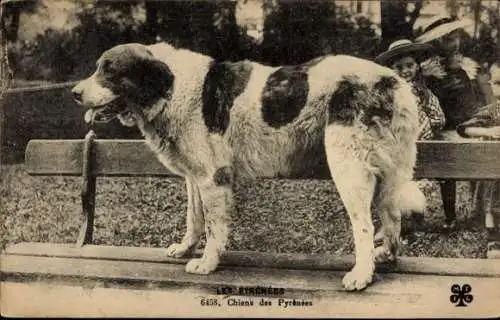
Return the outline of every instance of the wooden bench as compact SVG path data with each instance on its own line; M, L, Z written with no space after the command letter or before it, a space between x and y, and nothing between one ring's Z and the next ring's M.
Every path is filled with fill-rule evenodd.
M452 259L421 257L400 257L397 265L377 265L377 284L369 288L369 292L382 294L375 298L371 295L353 298L347 294L341 292L341 277L354 263L354 256L287 254L234 251L225 253L218 271L208 276L193 275L184 272L185 259L167 258L161 248L118 247L92 245L96 189L96 177L141 176L169 177L173 176L158 161L142 140L98 140L91 131L83 140L31 140L27 146L25 164L30 175L82 176L82 212L85 218L76 244L20 243L8 246L1 256L1 270L3 279L17 280L22 279L46 279L70 282L77 277L82 281L100 281L133 285L155 284L165 289L184 286L197 288L206 294L225 286L247 286L260 285L285 288L289 296L299 295L306 291L311 292L336 293L341 301L391 301L396 295L401 303L422 304L422 312L426 312L425 305L433 300L429 296L429 287L448 294L452 283L470 283L475 290L489 290L500 298L500 260L476 259ZM481 179L500 179L500 142L487 141L446 142L442 141L418 142L418 163L415 174L417 178L470 180Z

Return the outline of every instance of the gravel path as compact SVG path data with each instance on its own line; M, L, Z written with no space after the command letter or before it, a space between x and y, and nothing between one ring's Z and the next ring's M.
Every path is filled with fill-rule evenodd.
M354 247L349 219L331 181L325 180L261 180L236 187L237 211L232 218L229 250L249 250L273 252L328 253L341 254L351 253ZM184 181L179 179L141 178L98 178L96 218L94 244L163 247L181 239L185 229L186 194ZM57 242L72 242L76 239L81 219L79 192L81 179L68 177L30 177L24 171L22 165L3 166L0 184L1 213L0 234L1 246L22 241ZM439 227L443 221L439 192L435 184L423 182L423 187L429 201L429 209L424 225L418 227L401 249L401 255L419 256L484 258L486 254L486 234L472 223L473 218L468 208L470 201L467 196L467 184L460 185L458 218L461 227L458 231L447 234L440 233Z

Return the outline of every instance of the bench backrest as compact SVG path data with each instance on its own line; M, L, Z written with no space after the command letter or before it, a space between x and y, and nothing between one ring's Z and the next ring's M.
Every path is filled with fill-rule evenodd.
M500 141L470 141L461 142L433 141L418 141L418 158L415 173L416 178L428 178L475 179L500 179ZM145 144L143 140L98 140L93 141L93 162L91 171L93 176L173 176L157 159L153 153ZM29 174L34 175L57 175L80 176L83 171L83 156L84 140L31 140L27 146L25 163ZM329 178L324 176L314 176L313 178Z

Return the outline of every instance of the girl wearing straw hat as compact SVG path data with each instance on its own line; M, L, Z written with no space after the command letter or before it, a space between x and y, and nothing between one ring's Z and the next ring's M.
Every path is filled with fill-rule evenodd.
M428 86L439 99L446 117L446 123L443 138L447 140L459 140L465 138L492 139L500 138L500 117L498 117L499 103L492 93L491 86L487 74L479 73L479 66L472 60L460 54L460 33L470 23L448 17L438 16L418 26L418 20L415 25L419 34L416 38L417 43L433 45L437 50L438 56L432 58L421 64L423 74L425 75ZM486 226L489 231L490 239L494 238L500 240L498 229L500 218L492 216L491 205L495 199L493 191L498 182L482 182L476 184L474 197L477 205L482 207L486 217ZM455 210L456 186L454 181L446 181L441 188L447 224L452 227L456 220Z
M419 104L419 123L420 129L419 140L425 140L437 138L445 123L445 116L440 106L439 99L425 86L419 64L421 62L433 54L433 47L429 45L425 44L414 43L406 39L402 39L392 43L387 50L375 58L375 62L393 69L403 78L411 84L413 92L417 96Z

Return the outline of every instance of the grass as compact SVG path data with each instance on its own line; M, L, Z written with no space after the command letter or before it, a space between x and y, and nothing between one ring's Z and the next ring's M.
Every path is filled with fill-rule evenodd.
M309 180L260 180L236 187L237 211L232 218L232 228L228 249L274 252L326 253L343 254L351 253L354 247L349 219L331 181ZM185 214L187 197L183 180L174 178L98 178L94 244L130 246L165 247L181 239L185 229ZM0 243L2 250L6 245L24 241L70 243L75 242L82 219L79 196L81 179L71 177L31 177L25 173L23 165L6 165L1 167L0 186ZM402 246L400 254L409 256L486 258L486 234L481 228L475 227L473 214L469 211L470 203L467 184L459 184L458 230L447 234L441 233L440 228L444 218L437 184L425 183L423 187L429 201L429 210L424 223Z

